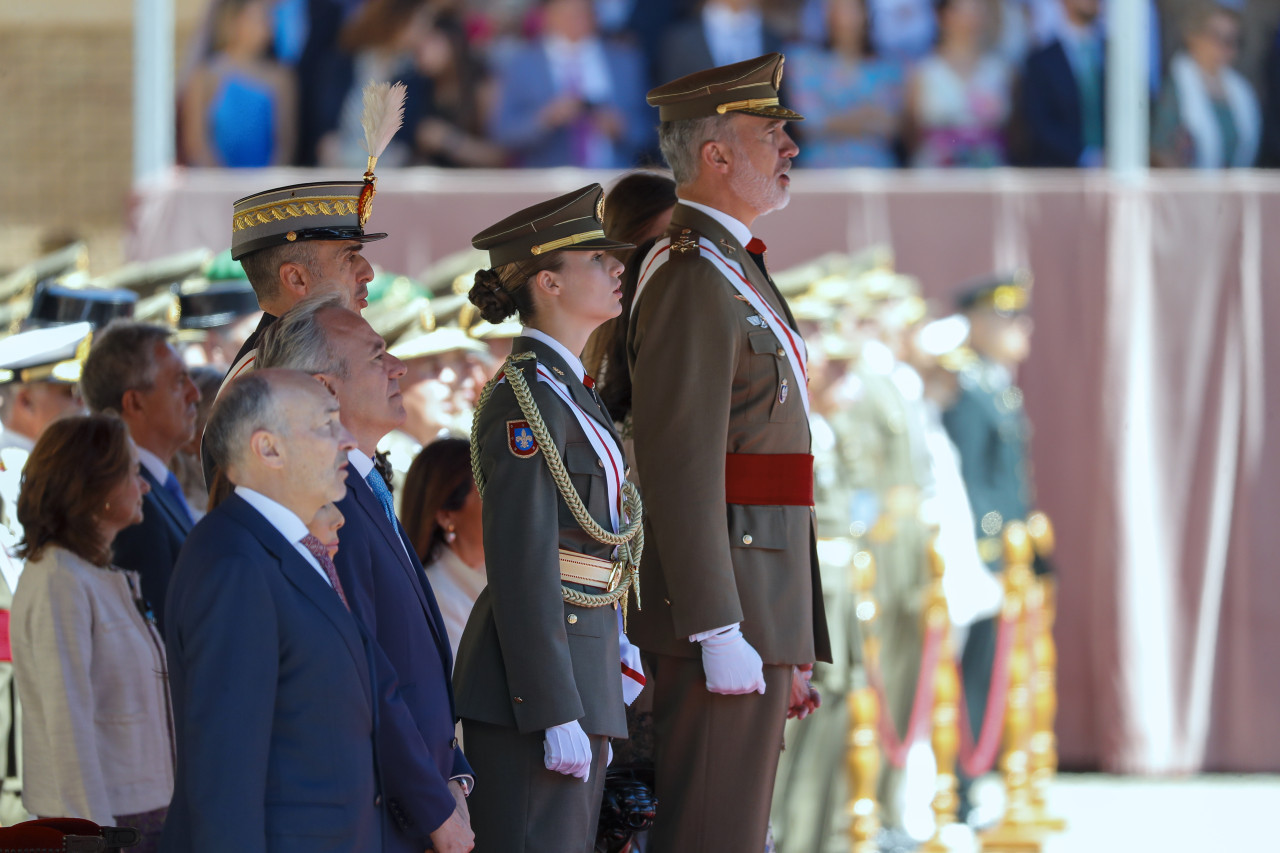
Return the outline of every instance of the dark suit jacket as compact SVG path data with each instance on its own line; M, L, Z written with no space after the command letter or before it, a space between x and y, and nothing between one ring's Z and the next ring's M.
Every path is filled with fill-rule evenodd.
M141 523L124 529L117 536L113 545L113 563L121 568L137 571L140 575L143 596L152 605L160 630L164 631L166 595L171 574L183 545L192 528L190 517L178 502L153 476L144 466L143 475L150 487L150 491L143 499L143 519Z
M1018 92L1022 131L1025 135L1022 159L1028 167L1076 168L1084 149L1084 127L1080 92L1072 66L1060 40L1056 40L1035 50L1028 57ZM1099 119L1105 134L1105 65L1099 87Z
M508 382L496 386L483 409L477 412L481 467L487 482L483 510L488 587L480 593L460 642L455 683L461 717L531 733L577 719L588 735L627 737L625 709L622 699L617 613L612 607L582 608L563 601L558 548L607 559L613 549L588 536L571 514L552 477L541 451L522 459L509 450L508 423L525 418ZM556 352L537 340L521 337L513 341L513 354L532 350L538 358L518 364L577 491L591 516L607 530L610 525L608 490L602 464L575 415L548 385L536 379L537 362L564 376L575 401L619 443L611 420Z
M448 787L450 777L472 773L456 741L450 644L437 604L418 558L397 542L396 535L405 536L402 527L393 530L370 487L351 468L346 497L337 504L345 518L335 563L352 608L379 646L399 682L399 693L408 711L408 724L399 727L392 713L382 713L387 734L380 734L379 753L390 814L400 831L385 838L387 850L422 851L430 832L439 827L453 812L456 804Z
M695 13L693 18L670 29L663 42L660 65L661 78L656 84L663 84L696 72L715 67L716 63L712 56L700 14ZM763 29L763 54L782 51L782 37L766 25ZM742 57L747 60L753 57Z
M382 849L382 824L373 741L376 721L368 650L356 621L313 567L249 504L234 494L196 525L175 569L168 602L167 649L177 748L177 775L161 846L170 853L237 851L241 853L379 853Z
M495 141L508 148L524 167L543 167L581 165L574 163L570 128L565 126L551 131L542 126L538 116L557 93L549 63L542 43L535 42L516 51L498 70L498 104L491 120L491 132ZM637 49L626 43L606 43L605 56L613 84L613 100L609 105L622 116L625 127L622 137L614 141L615 167L621 168L633 164L637 155L653 141L656 118L645 102L646 87L643 58Z

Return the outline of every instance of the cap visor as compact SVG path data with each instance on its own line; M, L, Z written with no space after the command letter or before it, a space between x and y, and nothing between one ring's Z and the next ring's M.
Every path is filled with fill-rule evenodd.
M778 119L786 121L804 121L803 116L791 110L781 106L774 106L755 109L745 109L737 111L747 114L772 119Z
M597 238L568 246L562 247L560 251L578 251L600 249L628 249L635 248L634 244L617 241L606 238Z

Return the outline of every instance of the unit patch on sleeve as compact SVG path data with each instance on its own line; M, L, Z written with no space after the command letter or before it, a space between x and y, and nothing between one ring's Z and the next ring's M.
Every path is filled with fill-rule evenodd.
M527 421L523 420L513 420L507 422L509 448L513 455L522 458L531 457L537 453L538 446L532 430Z

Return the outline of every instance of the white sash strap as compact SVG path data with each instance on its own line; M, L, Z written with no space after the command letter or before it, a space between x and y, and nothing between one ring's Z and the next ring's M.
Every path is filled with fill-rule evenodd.
M569 408L574 415L603 465L607 483L612 530L615 534L621 530L621 490L625 467L622 452L607 430L603 429L591 416L576 403L567 387L550 373L541 363L537 365L538 380L547 383ZM505 375L500 382L506 382Z
M633 297L630 309L633 315L642 292L647 282L658 269L670 259L671 238L664 238L657 241L642 262L641 274L637 282L636 292Z
M724 257L706 237L699 239L700 256L707 259L728 279L735 289L755 310L765 321L782 346L793 373L797 378L798 390L807 416L810 409L807 374L807 350L802 338L769 304L750 282L739 264ZM670 239L665 238L656 243L644 261L631 307L634 311L645 285L655 272L669 260L671 243Z
M256 348L250 350L235 363L222 382L215 397L215 400L230 383L244 373L250 372L254 369L257 353Z

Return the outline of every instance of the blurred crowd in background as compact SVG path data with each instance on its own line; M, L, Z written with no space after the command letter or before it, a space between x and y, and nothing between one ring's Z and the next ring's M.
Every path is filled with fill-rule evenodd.
M621 168L659 163L655 119L644 101L648 88L695 71L782 50L787 55L786 96L808 120L796 127L804 167L1097 167L1103 162L1107 37L1103 0L477 0L213 0L179 76L179 161L190 166L255 167L274 165L364 167L359 120L361 87L370 80L403 81L409 89L405 124L381 159L384 166ZM1181 3L1175 19L1165 19L1155 0L1150 2L1151 161L1159 167L1214 168L1280 164L1280 32L1272 36L1265 69L1238 69L1244 0ZM1260 94L1250 80L1265 81Z

